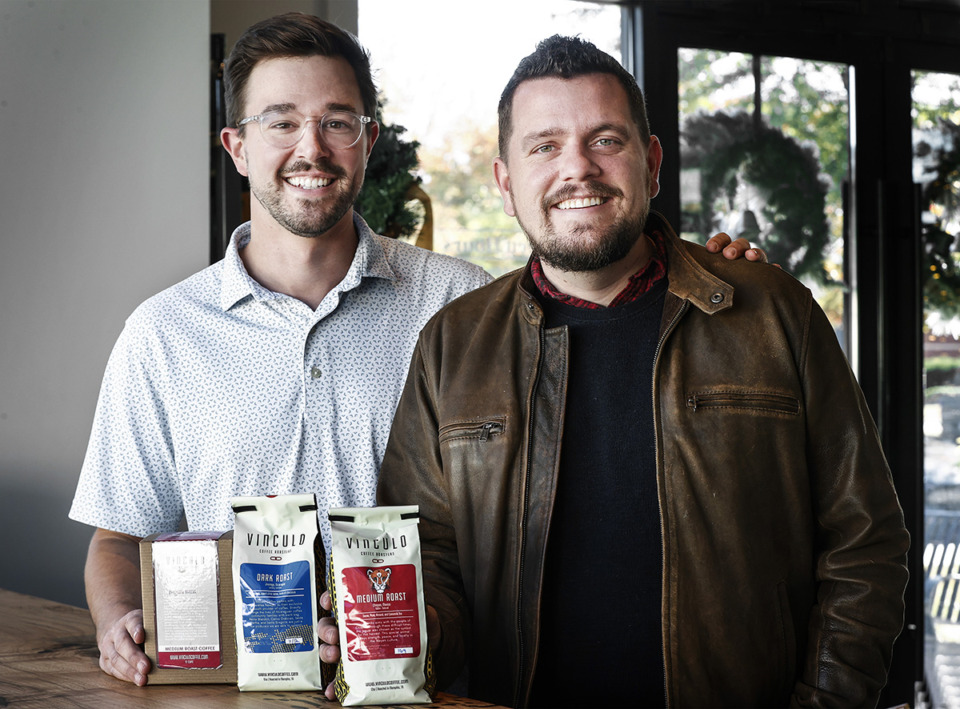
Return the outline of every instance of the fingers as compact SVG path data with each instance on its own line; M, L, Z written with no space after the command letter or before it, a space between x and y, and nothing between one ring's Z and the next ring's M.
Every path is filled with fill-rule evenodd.
M145 640L145 631L143 625L143 613L141 609L130 613L122 619L127 634L134 644L138 645L142 645Z
M332 617L326 617L319 620L317 627L317 632L320 643L319 653L322 661L326 663L331 664L338 662L340 658L339 637L339 632L337 624Z
M732 240L730 236L723 232L721 232L709 238L705 245L707 250L712 253L720 253L730 244Z
M768 259L764 250L758 247L752 247L749 241L743 237L733 240L728 234L720 232L709 239L706 244L707 250L713 253L721 253L729 260L735 260L741 258L754 262L766 263Z
M332 617L320 618L317 629L318 635L321 642L336 649L339 655L338 645L339 647L339 632L337 624ZM326 657L322 659L329 662Z
M736 260L750 253L751 249L750 242L744 238L738 238L725 248L722 253L729 260Z
M332 617L324 617L319 620L317 627L318 638L320 642L319 653L322 661L328 664L333 664L339 661L340 657L338 626ZM320 606L327 611L332 611L332 599L329 591L324 591L320 598ZM336 693L332 681L324 690L325 697L329 700L336 700Z
M100 652L100 667L104 672L122 680L141 686L147 684L147 676L150 669L150 661L140 648L145 636L141 610L134 610L122 617L102 635L98 641Z
M767 263L767 253L759 247L751 247L750 242L743 238L733 240L728 233L721 232L710 237L707 241L707 251L714 254L722 253L724 257L733 261L742 258L759 263Z

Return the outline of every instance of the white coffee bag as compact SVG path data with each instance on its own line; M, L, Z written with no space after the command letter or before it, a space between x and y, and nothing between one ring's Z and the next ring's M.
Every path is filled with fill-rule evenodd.
M270 691L313 690L322 688L318 638L316 632L318 613L315 547L318 531L316 499L310 494L269 497L238 497L231 500L235 515L233 566L238 666L238 686L241 691L262 690Z
M337 697L343 705L428 703L435 685L428 645L418 527L419 515L417 506L330 509L332 551L327 585L333 595L335 616L339 627L341 655L335 682Z

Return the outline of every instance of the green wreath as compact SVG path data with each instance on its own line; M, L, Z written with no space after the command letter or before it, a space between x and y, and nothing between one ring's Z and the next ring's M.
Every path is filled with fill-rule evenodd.
M806 276L820 283L831 282L824 267L824 254L831 240L825 209L829 178L821 174L818 156L814 148L802 145L779 130L764 123L755 124L752 115L745 113L721 113L692 115L684 123L681 132L683 142L682 167L700 169L701 210L694 229L707 238L715 231L715 204L720 197L732 198L741 179L755 187L765 202L760 211L770 228L754 241L767 252L770 262L780 264L798 278Z

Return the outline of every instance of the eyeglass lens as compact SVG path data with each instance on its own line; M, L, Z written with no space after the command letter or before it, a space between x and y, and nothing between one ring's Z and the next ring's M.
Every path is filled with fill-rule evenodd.
M333 148L349 148L359 140L363 127L360 117L348 112L330 112L319 118L307 117L295 112L276 112L263 115L259 121L262 135L269 144L281 148L291 147L300 140L310 122L317 122L323 141Z

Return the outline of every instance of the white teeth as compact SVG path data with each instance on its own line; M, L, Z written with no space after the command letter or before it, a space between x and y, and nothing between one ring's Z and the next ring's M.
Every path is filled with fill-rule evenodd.
M580 198L563 201L557 204L557 208L565 210L570 209L575 209L599 205L603 203L603 199L599 197L590 197L586 198Z
M317 189L317 188L329 185L332 181L332 179L325 178L294 176L285 179L291 185L304 189Z

